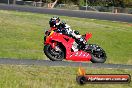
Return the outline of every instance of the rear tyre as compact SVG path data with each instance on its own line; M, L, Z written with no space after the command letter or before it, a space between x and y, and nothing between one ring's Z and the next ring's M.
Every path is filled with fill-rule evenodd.
M45 54L50 60L55 61L62 61L64 58L65 54L63 50L59 47L58 46L59 50L60 51L57 51L50 46L52 45L45 45L44 48L44 52Z
M91 54L92 59L91 60L92 63L104 63L105 62L107 57L105 52L102 48L97 45L93 44L89 44L88 48L89 46L89 50Z

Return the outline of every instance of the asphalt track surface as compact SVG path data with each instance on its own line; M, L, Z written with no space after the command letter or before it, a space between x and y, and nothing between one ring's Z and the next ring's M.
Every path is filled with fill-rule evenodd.
M115 21L128 22L132 23L132 14L118 14L120 13L116 14L118 13L114 14L116 13L111 13L97 12L83 11L79 11L75 10L77 11L73 10L75 11L71 10L63 10L53 9L41 8L31 7L27 7L15 5L6 5L0 4L0 9L3 10L14 10L18 11L31 12L35 13L50 14L55 15L68 16L73 17L86 18L95 19L106 20Z
M106 20L116 21L129 22L131 23L132 21L132 15L126 14L120 14L104 13L94 12L78 11L63 10L51 9L38 8L28 7L19 6L7 5L0 5L0 9L3 10L11 10L27 12L32 12L36 13L49 14L58 15L74 17L87 18L95 19ZM132 65L113 64L109 64L91 63L76 62L62 61L56 61L44 60L40 60L18 59L1 58L0 59L0 64L4 64L19 65L32 65L49 66L69 66L76 67L80 66L81 63L81 66L85 67L102 68L109 68L126 69L131 69L132 71Z
M4 58L0 58L0 64L4 64L17 65L30 65L45 66L64 66L79 67L81 64L82 67L97 68L105 68L114 69L112 68L117 69L128 69L132 70L132 65L128 65L116 64L108 64L102 63L104 64L100 63L96 63L84 62L86 63L82 62L78 62L64 61L57 61L43 60L38 60L24 59L14 59Z

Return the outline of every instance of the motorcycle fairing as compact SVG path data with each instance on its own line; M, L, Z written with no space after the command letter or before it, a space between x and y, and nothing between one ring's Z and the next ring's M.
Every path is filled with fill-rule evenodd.
M46 42L48 42L48 45L49 43L52 47L53 49L55 44L53 43L55 42L52 43L51 41L56 41L61 43L65 46L66 52L66 60L79 61L89 61L91 59L91 55L88 53L81 50L76 52L72 52L71 49L72 45L74 41L74 39L62 34L54 32L55 33L53 33L49 36L47 37Z
M92 35L91 33L90 33L86 33L85 38L86 41L93 36Z
M88 53L81 50L76 52L72 52L68 55L67 56L67 60L78 61L90 61L91 59L91 55Z

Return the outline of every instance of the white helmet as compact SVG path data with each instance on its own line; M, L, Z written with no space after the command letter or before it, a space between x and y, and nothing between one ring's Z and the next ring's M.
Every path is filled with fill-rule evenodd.
M50 26L51 27L55 27L59 25L60 24L60 20L59 17L52 17L49 22Z

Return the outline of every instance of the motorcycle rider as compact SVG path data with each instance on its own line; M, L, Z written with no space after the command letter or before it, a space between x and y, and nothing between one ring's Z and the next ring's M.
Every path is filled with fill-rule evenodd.
M80 48L85 48L86 42L86 41L82 35L80 35L78 31L74 30L71 29L69 25L64 22L61 22L59 17L52 17L49 22L49 23L51 30L55 30L60 33L67 35L70 37L74 38L76 42L77 43L82 46L78 47Z

